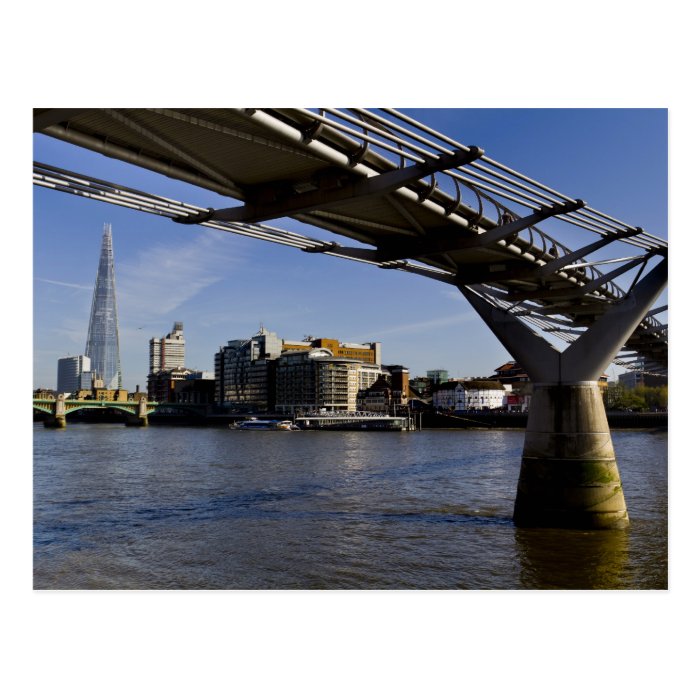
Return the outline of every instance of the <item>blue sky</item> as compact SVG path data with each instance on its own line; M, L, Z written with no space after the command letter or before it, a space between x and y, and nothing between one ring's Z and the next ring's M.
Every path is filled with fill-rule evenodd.
M34 187L34 386L55 387L57 359L84 351L92 293L104 222L112 224L124 386L146 385L149 337L167 334L175 320L184 322L187 366L203 370L212 370L214 353L230 339L250 337L262 324L287 339L299 339L306 335L334 337L351 342L381 341L384 362L408 365L412 376L423 375L429 368L446 368L451 376L487 376L510 356L454 288L431 280L323 256L309 256L298 251L200 227L184 227L165 219ZM599 109L407 109L401 110L462 143L482 147L486 154L568 195L586 200L591 206L666 239L667 235L667 188L668 118L666 109ZM34 159L202 206L222 206L224 198L40 135L34 137ZM286 219L275 224L327 240L339 237ZM572 234L544 224L541 228L563 238ZM582 246L593 237L573 228Z

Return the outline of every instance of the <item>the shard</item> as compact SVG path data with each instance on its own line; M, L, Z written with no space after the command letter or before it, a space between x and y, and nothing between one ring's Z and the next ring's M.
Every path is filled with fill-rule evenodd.
M97 378L102 380L106 389L122 389L122 381L120 361L116 296L111 224L104 224L101 250L93 297L85 354L91 361L91 366Z

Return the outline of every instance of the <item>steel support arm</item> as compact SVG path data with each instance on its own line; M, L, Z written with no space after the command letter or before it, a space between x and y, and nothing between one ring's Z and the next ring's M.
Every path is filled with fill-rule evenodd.
M576 296L583 296L597 291L607 283L620 276L626 272L642 264L642 268L654 253L648 253L647 255L638 257L603 275L594 279L580 287L576 291Z
M389 246L381 246L379 260L391 260L401 257L418 258L441 254L447 254L470 248L487 247L495 244L549 218L573 211L582 208L586 204L581 200L544 208L524 217L491 229L482 234L465 235L463 231L455 231L451 229L431 232L428 236L417 238L412 238L393 243Z
M594 293L599 290L608 282L639 265L646 262L654 253L648 253L647 255L638 257L608 273L595 278L587 283L581 285L548 289L534 289L530 291L509 293L506 297L506 301L515 302L536 299L540 300L549 299L575 299Z
M556 382L558 378L560 353L541 336L515 316L491 304L468 287L460 287L459 289L489 328L517 362L523 366L533 382Z
M367 177L334 187L325 187L291 195L283 193L273 202L256 201L255 197L242 206L217 210L207 214L187 217L178 217L173 220L179 223L200 223L212 219L223 221L253 223L303 213L356 198L383 195L398 189L433 173L454 168L472 162L483 155L483 150L472 146L467 151L459 150L453 153L442 155L433 160L394 170L371 177Z
M562 353L562 380L567 381L590 381L598 378L633 333L639 324L648 314L648 310L667 284L668 272L668 262L665 257L658 265L636 284L625 300L620 303L611 305L610 309L602 316L574 343Z
M631 237L642 233L642 229L637 228L624 231L617 234L611 234L584 247L566 254L547 263L538 269L535 273L537 277L544 278L556 272L567 265L583 258L593 252L609 244L622 239Z
M561 204L557 204L543 208L534 212L530 215L523 217L489 230L478 237L478 246L483 247L492 245L546 219L575 211L582 208L587 205L584 201L579 199L574 202L568 202Z
M370 262L380 262L377 258L377 251L373 249L348 246L343 246L336 243L330 243L326 245L310 247L301 249L303 252L312 253L319 253L337 255L343 257Z

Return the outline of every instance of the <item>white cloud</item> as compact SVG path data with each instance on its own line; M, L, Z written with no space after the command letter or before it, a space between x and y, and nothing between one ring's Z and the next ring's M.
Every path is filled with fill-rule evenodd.
M55 280L51 280L43 278L35 278L37 281L51 284L66 287L85 290L93 291L93 285L84 285L73 283L64 282Z
M391 334L414 333L441 327L449 326L457 324L476 320L478 317L475 312L461 312L463 313L438 318L434 318L423 320L413 323L400 325L392 327L384 327L379 331L366 333L366 337L385 336Z
M191 242L175 247L160 244L140 251L135 258L118 266L116 281L119 317L138 319L153 318L170 313L195 296L230 273L232 268L241 262L241 258L234 258L225 244L227 234L209 231L195 237Z

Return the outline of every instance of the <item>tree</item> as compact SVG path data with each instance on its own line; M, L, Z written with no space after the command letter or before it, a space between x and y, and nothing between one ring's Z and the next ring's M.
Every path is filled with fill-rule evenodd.
M668 405L668 390L667 386L659 387L654 387L638 386L631 390L623 387L618 387L617 391L610 398L610 408L617 410L649 411L654 410L666 410Z

